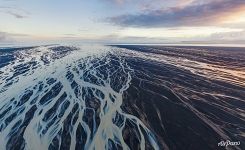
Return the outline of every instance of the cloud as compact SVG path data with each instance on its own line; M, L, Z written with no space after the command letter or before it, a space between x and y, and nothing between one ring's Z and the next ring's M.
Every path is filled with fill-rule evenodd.
M16 41L17 39L21 39L25 37L29 37L30 35L25 34L13 33L4 32L0 31L0 43L7 43Z
M197 3L195 0L193 3L186 5L182 5L179 7L174 7L154 10L150 10L146 12L142 12L138 14L128 14L107 18L106 20L116 25L127 27L166 27L189 26L201 26L218 24L224 21L234 14L244 11L245 7L245 0L213 0L211 1L209 0L208 3Z
M181 39L180 41L183 43L194 44L194 43L199 44L240 44L244 45L245 41L245 30L241 30L239 31L221 32L214 33L209 36L205 37L197 37Z
M4 35L1 31L0 34L0 41L4 41L5 39L5 33Z
M21 14L17 14L16 12L8 11L7 12L7 13L15 17L15 18L22 19L20 18L25 18L27 17Z
M106 1L113 4L117 4L121 5L126 3L128 0L104 0Z
M241 31L228 32L224 32L216 33L212 34L210 38L212 39L219 40L217 39L222 40L239 40L243 39L244 41L245 37L245 30L243 30Z
M125 0L114 0L116 3L121 4L125 2Z
M231 28L244 29L245 31L245 21L241 21L243 22L230 23L226 23L220 26L225 27Z
M8 42L13 40L12 39L10 35L11 34L9 34L5 32L0 32L0 43L4 42Z
M136 36L121 36L123 35L113 33L113 34L104 35L96 38L97 39L91 39L91 41L93 41L97 43L115 44L139 44L156 43L167 43L168 41L168 39L156 37L157 38L153 37Z
M24 10L19 8L11 7L0 6L0 13L4 13L12 16L18 19L20 19L27 18L30 13Z

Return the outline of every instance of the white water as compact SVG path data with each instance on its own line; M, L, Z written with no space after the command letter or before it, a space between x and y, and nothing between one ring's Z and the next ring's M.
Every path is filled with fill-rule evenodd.
M123 136L126 120L135 126L139 134L137 138L140 142L140 148L145 149L147 139L155 150L159 148L152 132L136 117L122 111L121 106L123 102L123 93L130 85L132 71L133 72L117 52L113 51L108 47L81 47L65 56L60 58L56 58L57 54L49 49L49 47L39 47L33 49L20 51L15 54L18 61L15 62L0 69L3 74L0 74L0 149L10 149L15 147L14 141L21 143L16 145L28 150L45 149L58 149L60 148L72 150L81 146L85 149L113 149L112 142L118 148L129 149ZM10 77L14 75L15 67L22 64L26 64L30 62L35 62L35 65L29 65L29 70L11 78ZM43 57L48 63L41 61ZM47 83L51 78L54 82Z

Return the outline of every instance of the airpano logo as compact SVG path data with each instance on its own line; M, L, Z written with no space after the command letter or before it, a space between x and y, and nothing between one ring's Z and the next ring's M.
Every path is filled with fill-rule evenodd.
M240 141L234 142L227 140L226 141L222 141L218 143L218 146L226 147L229 146L239 146L240 145Z

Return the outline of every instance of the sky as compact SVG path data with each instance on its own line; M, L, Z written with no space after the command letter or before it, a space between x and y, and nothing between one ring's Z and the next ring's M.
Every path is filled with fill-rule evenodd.
M112 43L222 43L238 44L245 43L245 0L0 0L0 43L22 43L35 42L52 43L67 42Z

